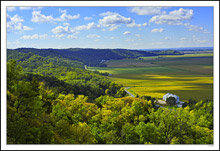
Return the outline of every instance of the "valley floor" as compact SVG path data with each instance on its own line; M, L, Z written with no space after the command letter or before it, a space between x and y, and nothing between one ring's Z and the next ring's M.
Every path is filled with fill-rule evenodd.
M110 79L124 85L126 87L130 87L129 91L130 90L139 95L146 95L154 97L159 99L163 97L167 93L172 93L178 95L183 101L188 100L191 98L196 100L207 99L213 100L213 58L212 54L188 54L184 55L179 55L152 57L145 57L141 59L134 59L118 60L108 61L107 67L89 67L89 70L96 70L102 72L107 72L113 76L109 76Z

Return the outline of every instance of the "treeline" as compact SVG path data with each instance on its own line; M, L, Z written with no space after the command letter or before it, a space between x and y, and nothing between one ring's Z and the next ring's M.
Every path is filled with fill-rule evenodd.
M24 70L28 72L32 72L32 71L40 66L44 66L45 67L50 66L57 67L61 66L79 68L83 68L83 63L79 61L73 60L71 60L67 58L63 58L62 56L55 54L48 50L49 51L42 51L42 53L37 52L39 51L33 51L36 49L17 49L13 50L9 49L7 51L7 60L14 59L22 66Z
M158 55L183 55L185 54L181 52L176 50L153 50L155 51L150 51L150 52L155 54Z
M49 71L41 71L40 65L38 70L28 74L22 71L22 67L14 60L9 60L7 64L7 143L10 144L213 144L213 101L200 101L196 103L192 103L188 106L174 110L164 109L166 108L153 109L152 102L148 97L137 98L125 97L124 89L119 85L106 79L106 77L81 69L75 69L67 67L61 72L62 67ZM101 89L104 92L99 95L93 95L92 87L88 87L89 84L93 85L95 90ZM81 85L75 89L71 89L77 80ZM79 90L84 84L88 85L82 88L90 92L91 94ZM64 87L62 91L58 88ZM53 75L46 75L51 72ZM46 72L44 76L41 72Z

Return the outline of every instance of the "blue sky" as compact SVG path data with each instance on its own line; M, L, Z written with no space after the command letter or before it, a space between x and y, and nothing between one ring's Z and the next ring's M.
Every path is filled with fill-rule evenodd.
M213 46L213 7L7 7L7 48L29 47L42 48L73 48L77 47L84 48L115 48L138 49L161 48L188 47L208 47Z

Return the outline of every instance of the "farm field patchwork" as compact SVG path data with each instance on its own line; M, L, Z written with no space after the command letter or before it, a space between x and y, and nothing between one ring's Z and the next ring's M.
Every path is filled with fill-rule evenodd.
M153 58L148 62L152 62L157 66L135 67L99 67L89 67L89 70L96 70L102 72L107 72L113 75L108 78L119 83L124 85L126 87L130 87L130 90L139 95L146 95L151 96L157 98L162 98L164 94L168 93L172 93L178 95L182 101L186 101L191 98L196 100L213 99L213 73L212 56L201 55L195 58L192 54L192 57L172 57L171 59L163 58L157 59Z

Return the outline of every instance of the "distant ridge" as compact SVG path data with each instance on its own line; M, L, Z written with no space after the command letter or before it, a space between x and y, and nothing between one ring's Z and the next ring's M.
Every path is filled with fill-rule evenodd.
M137 50L147 51L162 50L178 50L179 51L190 50L194 51L193 50L197 51L195 50L201 50L199 51L204 50L212 50L215 48L213 47L183 47L179 48L160 48L146 49L139 49Z
M86 65L91 66L96 66L101 64L99 63L105 61L110 60L115 60L129 58L134 58L152 56L156 56L158 55L151 52L149 52L138 50L118 49L103 49L83 48L79 48L59 49L54 49L50 48L46 49L26 48L18 48L16 49L7 49L7 54L12 58L10 59L15 58L19 55L25 54L32 55L37 55L43 57L50 57L54 58L54 57L72 60L79 61Z

